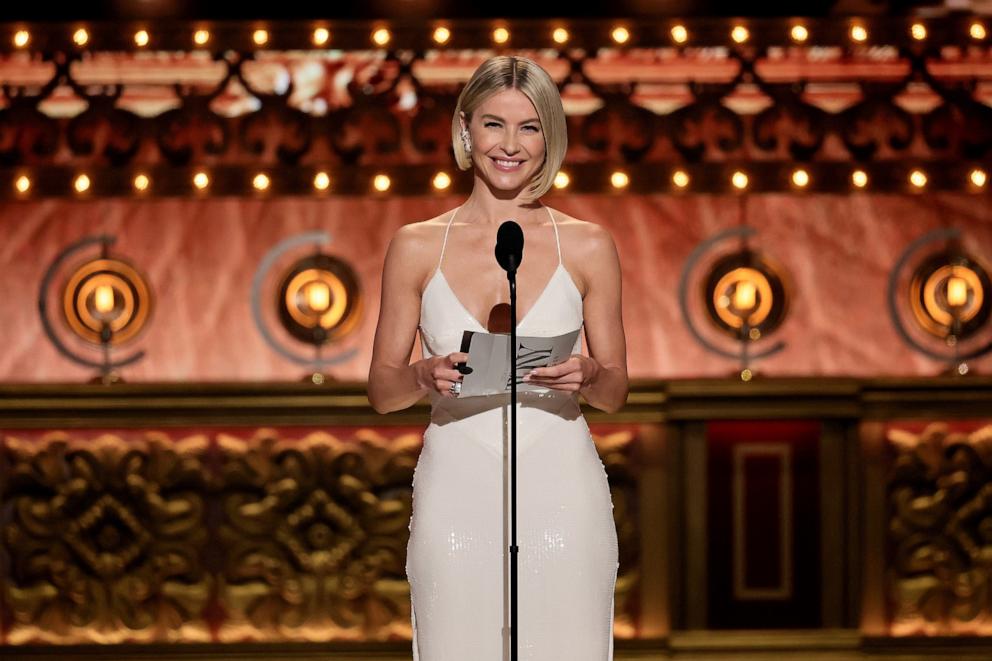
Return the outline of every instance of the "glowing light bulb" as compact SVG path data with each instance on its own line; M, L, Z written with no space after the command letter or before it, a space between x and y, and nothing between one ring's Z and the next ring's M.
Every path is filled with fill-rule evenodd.
M868 31L864 26L860 25L855 25L850 28L850 36L853 41L858 42L863 42L867 40L868 36Z
M868 183L868 176L866 172L859 169L852 172L851 176L851 180L853 185L858 188L864 188Z
M89 189L91 184L90 179L86 174L79 174L75 179L73 184L75 189L78 193L84 193Z
M114 288L109 285L98 285L94 291L94 306L97 312L104 314L108 313L114 309L115 301Z
M24 48L29 43L30 39L30 33L26 30L18 30L15 34L13 38L13 42L16 48Z
M950 306L955 307L961 307L967 303L968 295L968 284L966 280L956 276L952 276L947 281L947 301Z
M31 186L31 182L30 178L25 175L21 175L16 179L15 183L15 187L18 192L22 194L27 193Z
M436 43L441 44L445 44L450 40L451 34L450 30L446 27L441 26L435 29L433 33L433 39Z
M670 33L673 41L679 44L683 44L687 42L688 38L688 33L687 28L683 25L679 24L671 27Z
M205 45L210 39L210 35L209 31L204 29L194 31L193 39L195 44L201 46Z
M810 180L809 174L806 170L802 169L798 169L793 172L792 177L792 181L794 185L801 188L807 186Z
M559 171L556 175L554 181L554 186L559 189L563 189L567 187L570 183L570 178L568 174L563 171Z
M735 43L742 43L746 42L749 38L749 30L745 26L741 25L737 25L732 29L731 33L731 37Z
M144 174L138 174L133 181L133 186L136 191L142 192L148 189L150 184L150 180L148 176Z
M376 190L380 192L385 192L390 188L391 184L391 180L386 174L380 174L375 176L373 181L373 185Z
M969 26L969 33L972 38L976 40L983 40L987 37L987 32L985 27L983 23L976 21Z
M748 176L744 172L740 171L735 171L732 176L732 185L739 190L743 190L748 186L749 180Z
M502 44L508 42L510 35L509 31L505 27L500 27L493 30L492 36L495 43Z
M201 171L195 174L193 178L193 182L195 187L200 190L204 189L208 186L210 182L209 177L205 172Z
M74 33L72 38L74 43L78 46L83 46L89 41L89 36L87 30L83 28L78 28Z
M258 29L253 32L252 38L254 43L259 46L265 45L268 41L269 37L267 30L263 29Z
M149 34L146 30L141 30L137 31L134 35L134 40L135 44L139 47L143 47L147 46L150 40Z
M617 26L612 30L611 36L615 43L619 44L623 44L627 42L630 37L630 33L626 28L621 26Z
M314 30L312 36L312 43L316 46L323 46L329 41L330 35L329 31L325 28L321 27Z
M682 170L678 170L673 173L672 177L672 181L675 186L681 189L685 188L689 185L690 181L689 174Z
M802 25L794 25L790 31L790 35L793 40L798 43L803 43L808 39L809 33L807 28Z
M926 26L922 23L916 22L918 23L913 23L910 29L910 33L913 39L920 41L926 39L927 35L927 30Z
M312 282L305 288L304 293L307 305L310 309L316 312L321 313L328 309L330 302L330 289L324 282Z
M621 171L616 171L611 174L610 182L612 186L617 189L625 188L629 183L629 176L625 173Z
M322 171L317 173L314 177L313 184L314 188L321 191L324 191L328 189L330 185L330 179L329 175L325 172Z
M385 28L379 28L373 32L372 38L373 42L379 46L385 46L391 41L391 34L389 30Z
M567 42L569 38L569 34L566 28L556 28L553 32L552 36L554 41L559 44L563 44Z
M437 173L432 180L433 187L437 190L446 190L451 184L451 178L447 173L442 171Z
M756 300L756 287L750 280L742 280L737 283L734 292L734 305L738 310L747 311L754 307Z
M916 169L911 172L909 178L910 182L914 187L919 188L923 188L927 183L928 179L926 175L923 171Z
M975 168L970 172L969 177L972 183L975 187L982 188L986 185L988 177L986 172L983 170Z
M268 189L270 185L270 178L264 173L259 173L254 176L252 184L254 188L259 191L264 191Z

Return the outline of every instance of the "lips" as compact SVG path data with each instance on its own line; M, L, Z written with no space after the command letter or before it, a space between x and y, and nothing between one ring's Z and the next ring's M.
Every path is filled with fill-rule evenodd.
M518 161L494 158L492 158L496 168L501 171L510 172L520 169L523 161Z

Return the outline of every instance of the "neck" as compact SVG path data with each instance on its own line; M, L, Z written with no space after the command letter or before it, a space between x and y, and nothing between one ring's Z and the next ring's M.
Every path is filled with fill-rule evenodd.
M523 195L524 189L517 191L502 191L493 189L477 177L471 194L462 206L462 210L459 214L459 220L466 223L477 224L498 225L507 220L513 220L522 224L531 221L543 207L540 201L528 199Z

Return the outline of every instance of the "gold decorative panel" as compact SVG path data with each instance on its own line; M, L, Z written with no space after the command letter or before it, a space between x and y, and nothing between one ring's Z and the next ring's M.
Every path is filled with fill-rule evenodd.
M142 431L17 432L4 437L0 461L0 581L0 645L102 643L349 641L401 643L410 639L409 587L404 572L412 501L412 477L422 444L422 427L233 428L170 432ZM616 588L615 630L618 637L637 637L641 602L639 470L633 457L639 426L612 423L596 433L597 448L609 475L619 539L621 565Z
M890 428L886 436L895 455L888 488L889 502L887 584L893 634L992 634L992 595L989 590L992 579L992 425L977 429L934 423L918 431Z

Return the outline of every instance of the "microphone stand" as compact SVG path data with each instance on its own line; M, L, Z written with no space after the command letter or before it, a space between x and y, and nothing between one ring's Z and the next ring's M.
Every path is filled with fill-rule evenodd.
M517 398L517 365L516 332L517 317L516 310L516 271L517 265L511 255L510 267L507 271L510 296L510 362L511 388L510 392L511 460L511 544L509 548L511 557L510 578L511 611L510 620L511 648L511 661L517 661L518 655L517 596L518 556L517 533L516 482L516 451L517 431L516 408Z

